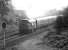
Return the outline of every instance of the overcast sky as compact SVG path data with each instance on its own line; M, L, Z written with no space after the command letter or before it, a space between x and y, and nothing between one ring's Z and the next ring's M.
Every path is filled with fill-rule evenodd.
M25 10L28 17L31 18L35 18L39 16L44 16L44 13L45 15L47 11L53 9L57 8L55 9L60 10L64 7L68 5L68 0L12 0L12 3L15 8L15 9L20 10Z

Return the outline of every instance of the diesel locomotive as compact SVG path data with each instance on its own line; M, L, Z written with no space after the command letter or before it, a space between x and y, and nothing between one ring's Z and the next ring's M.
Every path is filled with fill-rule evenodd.
M19 22L19 33L24 34L32 33L33 32L37 30L37 29L41 29L41 28L46 26L47 25L54 23L54 21L55 21L57 16L49 16L47 17L40 18L34 19L21 19Z

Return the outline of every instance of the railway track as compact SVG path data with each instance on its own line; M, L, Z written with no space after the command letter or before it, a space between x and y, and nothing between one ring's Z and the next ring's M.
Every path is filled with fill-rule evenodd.
M47 25L44 27L42 27L38 28L35 32L27 34L28 35L24 35L20 36L18 32L18 34L16 33L15 35L15 32L8 32L8 34L6 34L5 43L5 47L9 47L13 46L22 41L24 41L30 37L31 37L38 34L47 30L49 26L53 25L53 23L52 23L48 25ZM4 44L4 36L3 35L5 34L1 33L0 38L0 48L3 48Z
M48 27L52 26L54 24L50 24L50 26L49 25L44 28L39 29L32 33L26 35L20 36L17 34L6 39L5 38L6 46L6 47L10 47L17 44L18 43L22 41L24 41L30 37L38 34L47 30L48 30Z

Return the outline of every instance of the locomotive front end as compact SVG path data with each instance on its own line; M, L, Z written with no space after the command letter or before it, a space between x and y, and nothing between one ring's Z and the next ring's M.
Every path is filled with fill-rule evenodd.
M33 21L32 21L28 19L22 19L24 20L20 20L19 25L19 32L22 34L28 34L33 32L33 30L34 26Z

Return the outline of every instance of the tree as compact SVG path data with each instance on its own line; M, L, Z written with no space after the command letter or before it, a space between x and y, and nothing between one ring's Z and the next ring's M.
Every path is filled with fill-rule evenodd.
M65 7L62 14L65 16L68 16L68 5L66 8Z
M0 14L2 18L3 16L8 14L9 10L8 6L7 8L8 2L10 0L0 0Z

